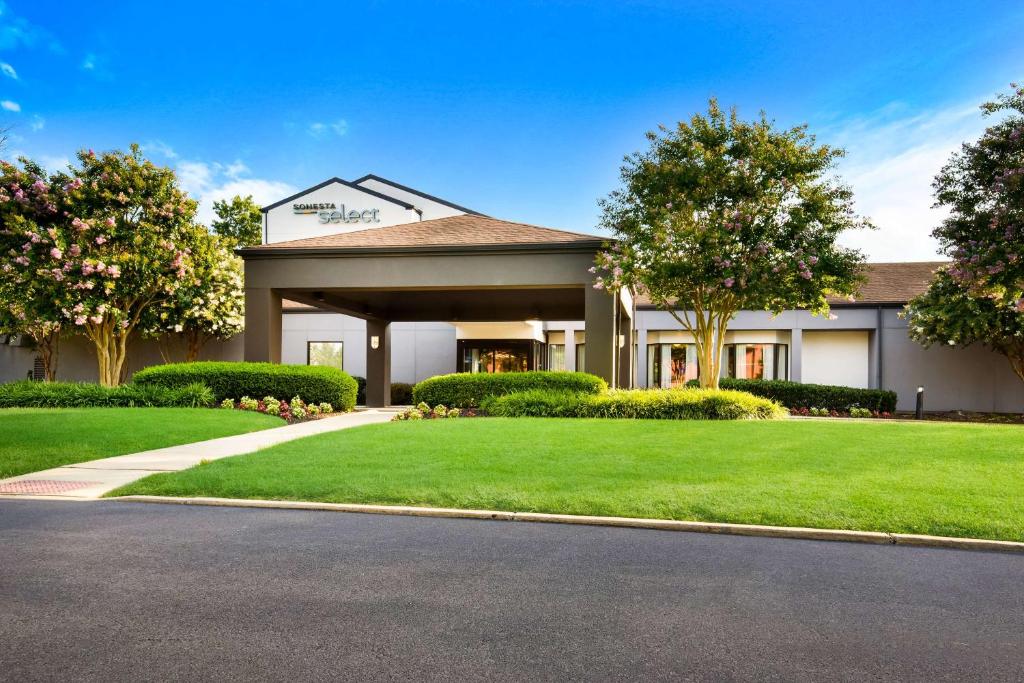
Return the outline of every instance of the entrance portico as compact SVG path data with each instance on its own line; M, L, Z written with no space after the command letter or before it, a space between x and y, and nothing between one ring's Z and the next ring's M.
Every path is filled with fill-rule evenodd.
M434 321L479 322L538 320L584 320L587 343L585 370L604 378L612 386L632 385L632 300L628 293L614 294L593 288L593 275L588 271L603 240L598 237L502 221L480 215L463 215L259 246L239 250L245 262L246 313L245 360L281 362L281 300L286 299L367 320L367 405L386 406L390 395L390 325L394 322Z

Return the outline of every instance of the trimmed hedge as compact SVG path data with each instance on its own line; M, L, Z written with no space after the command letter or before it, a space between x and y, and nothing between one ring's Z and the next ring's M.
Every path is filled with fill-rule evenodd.
M416 384L413 390L412 402L416 404L424 402L432 406L441 404L448 407L469 408L480 407L482 401L490 397L534 390L598 394L608 391L607 383L597 376L580 372L550 371L531 371L503 373L457 373L432 377Z
M599 395L535 390L488 398L483 402L482 410L491 416L512 417L549 417L712 420L779 419L788 416L787 411L775 402L744 392L725 390L689 389L642 390L614 390Z
M895 412L898 395L894 391L875 389L866 389L831 385L809 384L779 380L755 380L722 378L720 382L720 388L747 392L773 400L788 408L808 408L815 407L844 412L856 406L879 412Z
M227 398L237 400L243 396L257 397L272 396L286 400L298 395L306 403L329 403L338 411L349 411L356 405L357 381L340 369L325 366L283 365L270 363L234 362L195 362L152 366L134 374L132 382L142 385L153 385L173 388L196 382L205 383L213 392L215 401L220 402Z
M106 387L92 383L37 382L25 380L0 385L0 408L25 408L30 407L53 408L84 407L206 407L214 402L213 392L206 386L200 383L192 383L172 388L162 386L130 384L114 387Z

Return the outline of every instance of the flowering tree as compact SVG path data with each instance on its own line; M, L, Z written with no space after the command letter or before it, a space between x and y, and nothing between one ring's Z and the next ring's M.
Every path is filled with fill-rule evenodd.
M855 293L863 257L858 251L837 246L836 239L843 230L870 226L853 212L852 192L829 175L835 162L844 152L816 143L803 126L780 131L763 115L753 123L738 120L735 110L726 115L712 99L706 114L698 114L671 130L663 127L648 134L649 150L628 156L621 170L622 187L602 201L602 224L618 238L596 257L595 288L626 288L645 293L695 337L701 387L717 387L724 339L728 324L737 311L747 309L774 311L803 307L816 314L829 314L828 297Z
M57 304L60 272L54 263L52 238L56 235L61 216L58 207L63 203L62 188L51 183L44 170L32 161L21 158L21 168L7 162L0 162L0 332L7 334L23 334L31 338L40 352L45 380L51 381L55 379L63 315Z
M53 182L62 184L63 202L57 206L62 220L32 248L40 259L49 258L46 267L33 270L55 293L55 298L66 324L92 341L97 355L100 384L111 386L121 382L129 337L135 332L145 311L173 296L180 285L192 273L188 249L181 244L192 222L196 205L178 188L174 172L144 160L135 144L128 153L117 151L96 156L92 151L78 153L80 167L53 177Z
M194 225L182 241L190 251L191 272L171 296L148 309L143 325L147 335L159 337L164 362L171 362L173 341L180 339L184 344L184 360L196 361L203 346L212 339L227 339L239 333L243 327L244 296L242 262L228 247L222 238L210 234L202 225Z
M911 336L925 345L940 343L962 346L979 343L1007 356L1015 373L1024 381L1024 87L1011 83L1012 91L981 107L985 116L1002 115L975 143L964 144L942 169L933 183L938 206L948 207L951 213L933 232L945 254L951 257L951 264L936 277L928 291L910 302L906 311Z
M224 200L214 201L213 210L217 217L211 224L213 232L241 247L256 245L262 243L262 213L260 207L256 204L251 195L244 197L236 195L230 201Z

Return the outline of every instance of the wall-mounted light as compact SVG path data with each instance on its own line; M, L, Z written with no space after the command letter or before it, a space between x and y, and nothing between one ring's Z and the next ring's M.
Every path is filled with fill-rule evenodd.
M380 345L380 336L376 335L371 335L370 340L370 345L373 350L377 350Z
M618 346L619 348L623 348L625 344L625 335L620 334L619 336L618 334Z

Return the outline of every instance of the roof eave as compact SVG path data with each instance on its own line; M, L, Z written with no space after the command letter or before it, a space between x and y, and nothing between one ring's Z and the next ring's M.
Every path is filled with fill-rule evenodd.
M427 245L380 247L283 247L277 248L270 246L248 247L237 249L236 253L245 259L304 257L345 256L416 255L471 254L492 253L590 253L602 248L603 240L555 243L485 244L453 245Z

